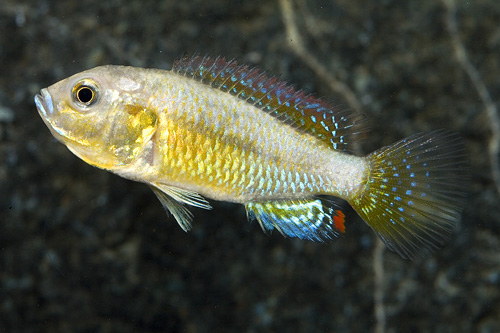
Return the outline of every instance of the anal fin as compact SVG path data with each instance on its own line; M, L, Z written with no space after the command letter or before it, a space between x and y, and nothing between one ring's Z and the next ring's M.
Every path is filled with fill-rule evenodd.
M344 219L345 215L339 210L335 210L330 202L316 198L311 199L285 200L247 203L245 206L248 215L250 219L257 219L262 228L265 232L269 232L275 228L285 236L298 238L313 241L319 241L330 240L345 232Z

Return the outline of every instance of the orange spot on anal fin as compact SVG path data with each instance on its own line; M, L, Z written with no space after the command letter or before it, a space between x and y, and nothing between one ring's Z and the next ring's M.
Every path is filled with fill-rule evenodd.
M336 212L337 214L333 216L333 221L335 225L336 229L342 233L345 233L345 217L344 213L340 210L336 210Z

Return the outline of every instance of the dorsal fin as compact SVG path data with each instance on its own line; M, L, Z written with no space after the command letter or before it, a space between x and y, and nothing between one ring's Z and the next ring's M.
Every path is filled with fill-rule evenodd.
M343 151L349 149L355 138L363 132L363 117L358 113L333 107L324 101L295 88L268 75L255 68L250 68L245 65L239 65L233 60L228 61L220 57L215 58L196 56L182 58L174 63L172 70L181 75L186 76L236 96L259 108L282 121L303 132L310 134L324 142L331 148Z

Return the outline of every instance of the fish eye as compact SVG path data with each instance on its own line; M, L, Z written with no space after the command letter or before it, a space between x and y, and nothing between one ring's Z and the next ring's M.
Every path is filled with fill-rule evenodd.
M87 108L96 103L99 97L99 90L97 84L93 81L87 79L78 82L73 88L73 99L75 103L79 106L83 108Z

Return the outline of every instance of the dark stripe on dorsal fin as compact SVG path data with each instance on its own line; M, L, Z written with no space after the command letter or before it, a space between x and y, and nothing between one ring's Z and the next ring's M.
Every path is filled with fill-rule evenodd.
M174 63L172 70L181 75L192 78L215 88L231 94L257 107L284 122L303 132L310 134L324 142L333 149L344 151L349 149L358 136L364 132L363 117L358 113L333 107L324 101L295 88L255 68L251 68L246 65L239 65L233 60L228 61L220 57L213 58L197 56L181 58Z

